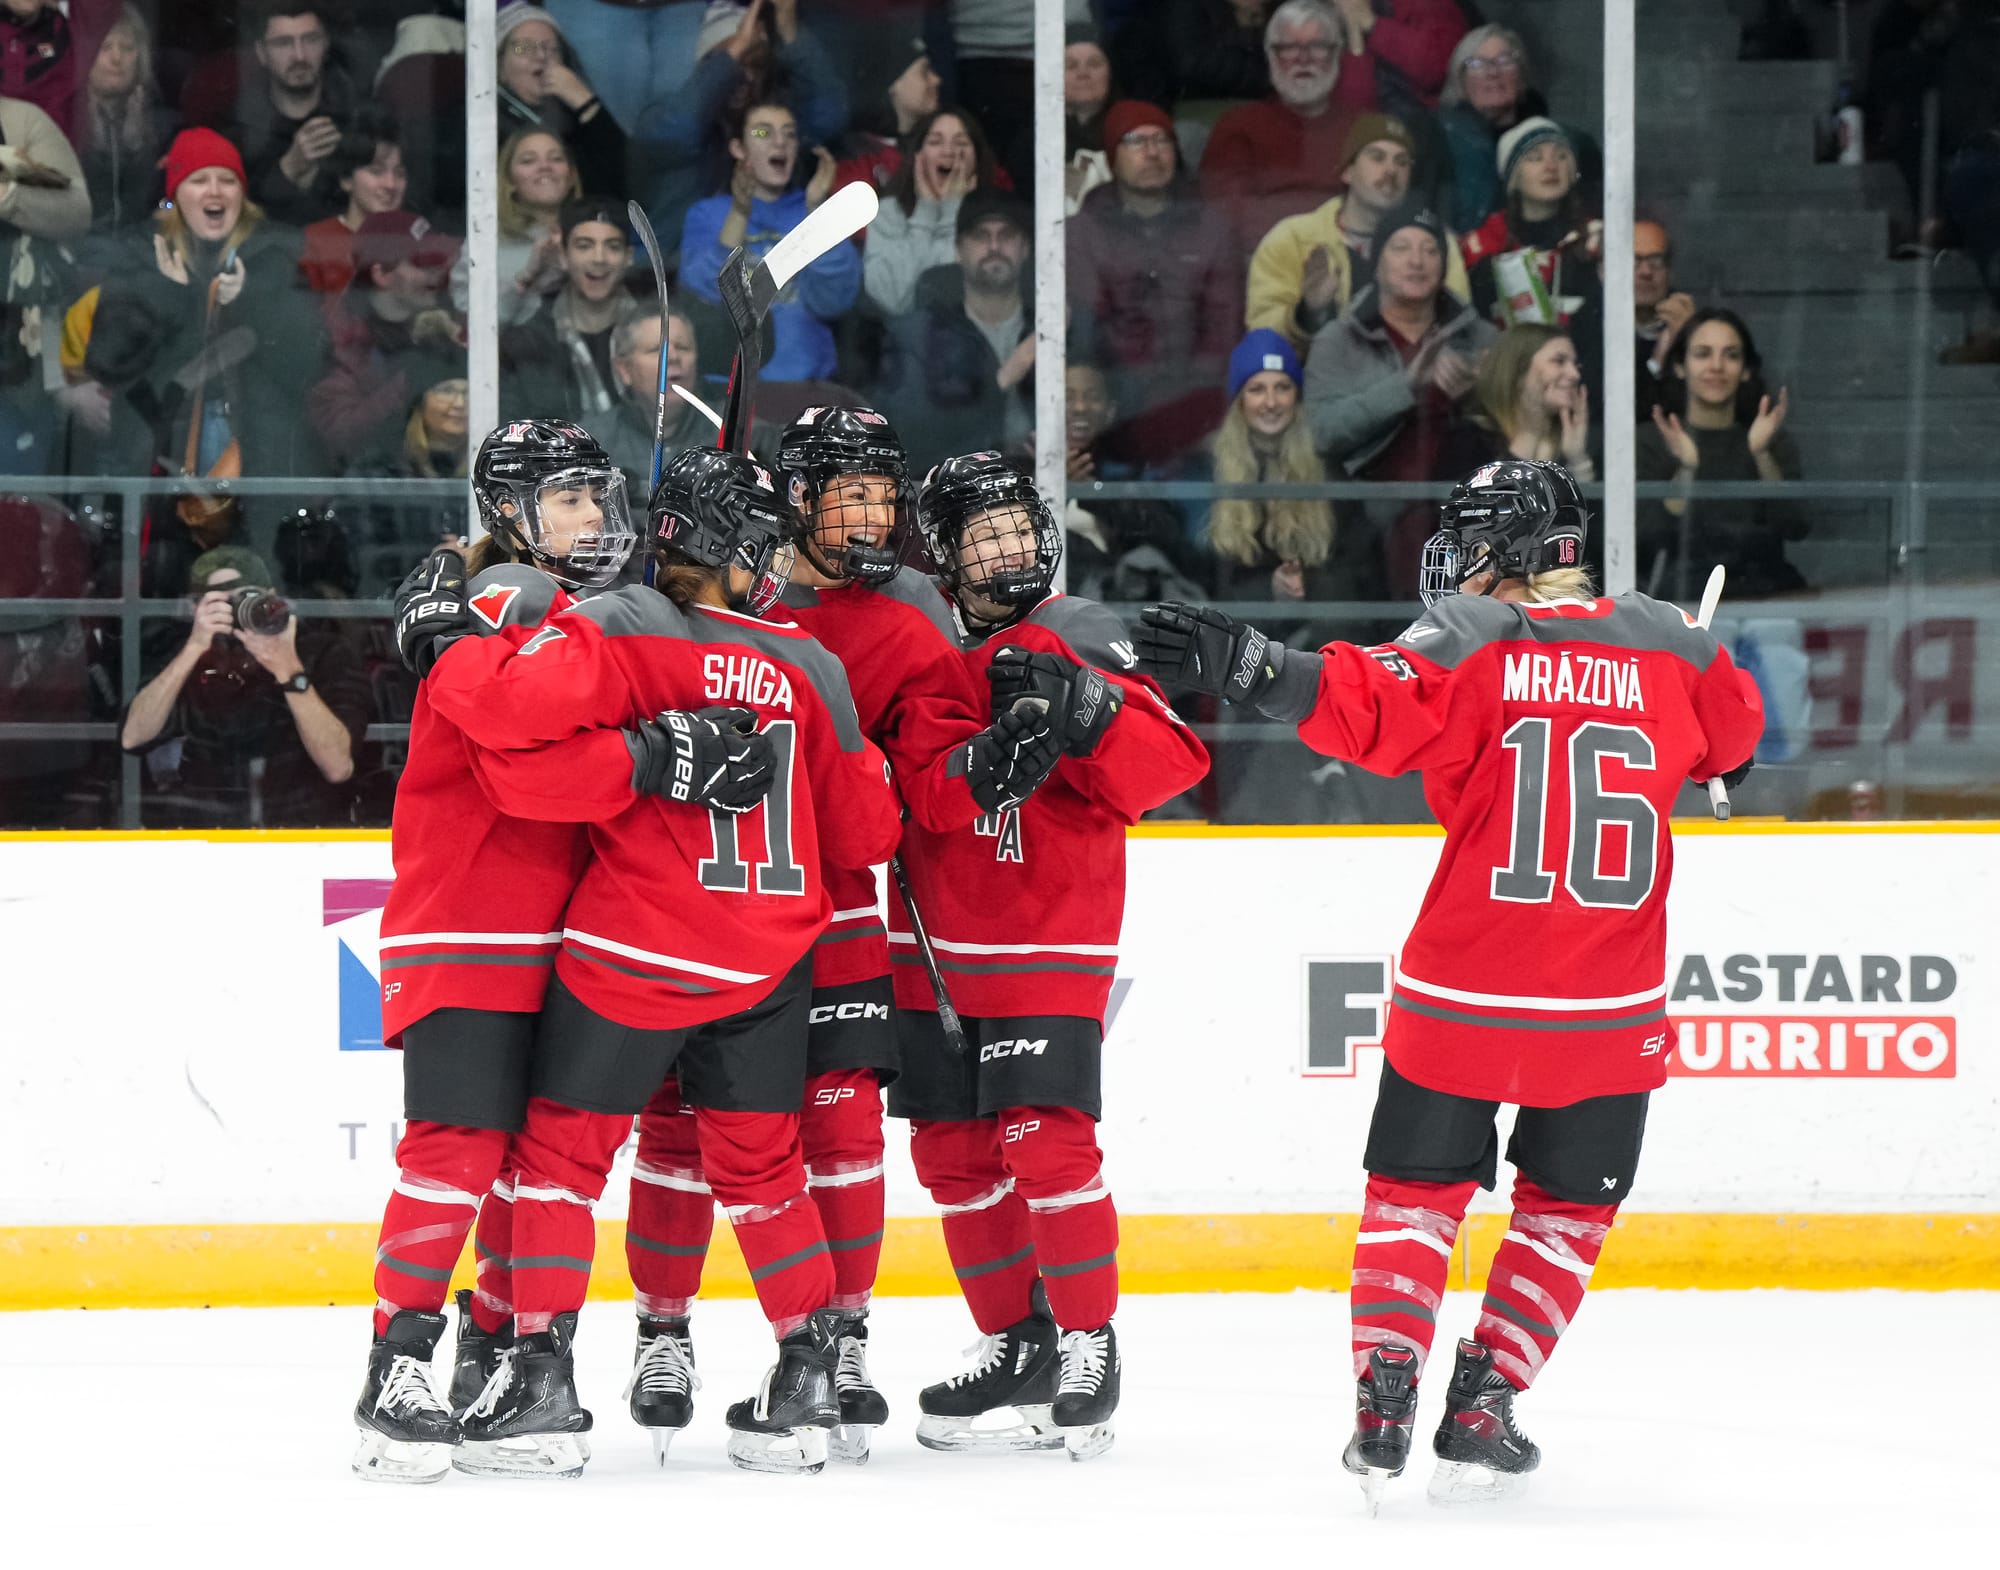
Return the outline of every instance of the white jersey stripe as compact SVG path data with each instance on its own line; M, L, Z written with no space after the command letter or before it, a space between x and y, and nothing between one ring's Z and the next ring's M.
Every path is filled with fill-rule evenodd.
M440 944L467 946L494 945L544 945L560 943L563 934L559 932L537 933L475 932L439 932L395 935L383 934L379 941L379 948Z
M1412 991L1452 1001L1496 1007L1524 1008L1554 1012L1582 1012L1612 1009L1663 1000L1667 989L1665 982L1647 991L1617 996L1589 998L1566 998L1497 994L1452 988L1418 980L1397 967L1396 984Z
M1013 954L1060 953L1117 957L1117 945L1017 944L978 944L948 940L932 936L929 941L934 949L952 953L971 954ZM915 946L914 933L891 930L888 935L891 942Z
M560 936L609 952L668 968L730 982L746 983L770 979L766 975L732 970L679 957L657 953L597 936L577 929L566 928Z
M875 906L861 908L834 911L830 919L834 923L872 918L880 920L880 909Z

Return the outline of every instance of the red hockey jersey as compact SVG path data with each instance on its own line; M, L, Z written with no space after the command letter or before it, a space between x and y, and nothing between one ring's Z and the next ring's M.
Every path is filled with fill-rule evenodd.
M881 587L789 588L785 598L786 610L844 664L863 733L884 751L912 820L945 834L972 823L979 811L953 750L987 725L989 704L983 685L976 685L958 646L958 630L947 601L933 581L906 566ZM888 975L891 967L875 869L843 867L829 860L822 869L834 907L831 922L814 949L814 985L839 986Z
M910 822L904 837L905 867L954 1004L963 1015L982 1018L1051 1014L1103 1018L1115 970L1125 893L1125 829L1147 812L1200 780L1208 768L1207 752L1149 679L1137 673L1127 630L1111 612L1090 600L1058 595L1045 600L1021 620L966 649L962 656L981 693L988 692L986 669L997 650L1008 646L1057 654L1101 670L1123 690L1123 705L1088 758L1065 758L1025 805L942 834ZM891 889L891 946L897 1002L908 1009L935 1006L901 901ZM952 761L963 768L963 747Z
M432 704L492 754L492 780L503 801L526 811L552 809L541 778L518 784L513 768L592 728L622 728L666 710L725 704L751 709L777 745L780 767L769 797L749 813L736 815L648 796L590 826L591 858L565 915L555 971L588 1007L624 1025L660 1029L692 1025L747 1008L768 994L824 930L831 908L820 873L822 855L866 866L886 858L894 846L900 812L881 753L861 735L841 666L803 630L718 609L682 610L654 589L634 587L607 593L553 618L537 632L462 644L446 652L430 678Z
M408 1025L444 1006L524 1013L540 1010L560 939L561 915L588 859L587 833L578 821L540 821L500 809L481 779L475 749L456 724L436 712L426 681L415 698L407 763L399 781L392 820L392 856L396 877L382 914L380 950L385 1044L397 1048ZM615 809L632 802L630 754L618 732L587 735L528 764L562 770L557 818L581 818L594 806ZM475 631L489 635L507 627L532 628L573 602L552 580L532 567L509 564L488 569L471 582L468 595Z
M1438 866L1399 960L1383 1046L1400 1074L1431 1089L1541 1108L1659 1087L1668 1072L1665 911L1673 861L1668 813L1684 781L1724 773L1751 757L1764 723L1758 690L1715 639L1672 606L1638 595L1533 605L1459 593L1435 605L1393 642L1369 649L1335 642L1323 649L1317 703L1298 733L1314 749L1384 774L1423 769L1426 798L1447 834Z

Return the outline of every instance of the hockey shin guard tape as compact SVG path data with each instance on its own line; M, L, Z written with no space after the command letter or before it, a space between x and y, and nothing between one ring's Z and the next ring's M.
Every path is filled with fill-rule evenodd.
M640 1115L638 1151L632 1178L627 1236L627 1256L638 1312L656 1318L685 1318L698 1292L714 1226L715 1201L702 1166L697 1121L694 1110L681 1104L678 1083L670 1078Z
M509 1137L505 1132L410 1120L397 1149L399 1173L385 1208L375 1257L376 1333L385 1331L390 1317L401 1308L437 1313L446 1301L453 1269L479 1211L480 1199L499 1174Z
M703 1168L716 1198L729 1217L761 1305L776 1334L782 1338L831 1301L834 1290L834 1270L818 1214L808 1195L798 1139L798 1117L793 1114L719 1111L699 1107L696 1114Z
M524 1336L546 1331L555 1314L581 1309L587 1289L595 1241L592 1207L601 1194L616 1154L631 1131L630 1116L591 1113L535 1096L528 1103L524 1128L514 1140L513 1281L516 1331Z
M1477 1182L1442 1183L1369 1176L1354 1254L1351 1291L1352 1343L1355 1378L1367 1372L1369 1355L1379 1345L1402 1347L1415 1353L1419 1376L1432 1346L1442 1294L1447 1282L1453 1245Z
M1038 1267L1054 1317L1060 1328L1096 1330L1110 1320L1118 1304L1118 1225L1114 1203L1101 1173L1102 1157L1095 1140L1096 1122L1087 1114L1069 1107L1007 1108L998 1115L1001 1156L1016 1193L1025 1204Z
M1519 1389L1526 1390L1541 1371L1579 1307L1618 1207L1585 1205L1555 1198L1525 1177L1518 1177L1513 1189L1514 1209L1507 1231L1491 1265L1475 1339L1491 1349L1494 1368Z
M884 1230L884 1160L883 1107L879 1082L872 1069L849 1069L808 1078L800 1123L800 1138L809 1189L830 1249L835 1276L834 1306L845 1309L863 1309L870 1299L878 1270Z
M510 1156L500 1175L481 1199L474 1235L477 1286L471 1301L471 1315L477 1328L491 1334L511 1326L513 1311L512 1269L514 1181L515 1175Z
M991 1118L965 1121L912 1121L911 1153L917 1176L940 1208L943 1233L956 1277L980 1332L994 1335L1028 1316L1037 1266L1026 1204L1016 1192L1000 1155L1000 1125Z

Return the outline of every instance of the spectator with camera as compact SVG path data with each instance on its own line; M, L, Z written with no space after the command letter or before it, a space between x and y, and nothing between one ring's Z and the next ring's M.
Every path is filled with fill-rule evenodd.
M1548 104L1533 82L1530 56L1520 35L1500 24L1483 24L1464 34L1451 54L1440 99L1440 120L1450 156L1450 187L1446 207L1452 229L1469 234L1505 206L1507 191L1496 161L1498 139L1525 120L1551 116ZM1594 140L1576 126L1564 124L1564 134L1575 153L1585 191L1596 190L1602 181L1602 157Z
M688 212L680 240L681 274L684 289L713 305L721 302L716 280L728 255L741 243L749 259L758 259L824 201L835 185L835 164L825 146L812 147L815 169L802 190L793 185L801 148L799 120L785 103L765 102L749 108L729 146L733 168L727 190L696 203ZM834 376L836 361L832 325L854 305L861 281L862 259L853 243L842 241L807 266L768 313L775 332L775 352L762 371L770 381L828 380Z
M996 172L992 152L977 121L964 111L946 106L925 117L911 133L911 154L892 180L866 238L863 281L867 297L882 314L893 317L911 309L919 278L931 269L953 264L960 204L974 189L994 187Z
M331 366L306 396L308 412L332 460L346 471L377 470L398 449L414 394L452 371L465 374L464 324L444 303L445 280L458 250L457 238L439 233L418 215L400 211L370 215L354 238L354 280L328 307L327 320L332 343Z
M349 783L367 721L367 689L353 648L318 624L303 628L287 602L276 593L264 561L247 549L226 545L195 560L187 581L192 623L187 632L153 640L146 659L147 678L128 706L119 730L122 750L143 756L150 783L148 827L314 827L350 822Z
M343 211L304 228L301 272L308 288L322 296L339 295L354 277L354 239L370 215L402 211L409 184L398 130L393 120L381 111L364 105L327 163L330 177L347 202Z
M544 419L563 419L595 429L619 404L611 338L617 325L641 313L642 308L625 287L630 251L623 205L604 198L588 197L565 204L560 221L566 282L548 307L527 322L504 333L500 345L502 406Z
M356 109L359 94L343 67L331 58L331 40L323 11L299 0L264 0L253 50L257 71L241 84L229 137L243 152L249 194L271 217L299 227L338 212L345 204L328 176L327 165Z
M496 19L498 58L498 138L501 143L526 130L543 130L563 140L587 189L618 194L626 189L626 136L618 121L569 61L563 37L554 17L541 6L517 2L503 6Z
M1371 112L1356 119L1341 149L1346 190L1314 211L1280 221L1259 244L1251 260L1247 288L1246 323L1252 328L1269 328L1283 333L1296 351L1304 352L1314 335L1343 310L1374 278L1374 237L1384 215L1402 205L1408 194L1417 146L1406 125L1392 116ZM1446 285L1459 299L1469 298L1470 290L1455 236L1447 235Z

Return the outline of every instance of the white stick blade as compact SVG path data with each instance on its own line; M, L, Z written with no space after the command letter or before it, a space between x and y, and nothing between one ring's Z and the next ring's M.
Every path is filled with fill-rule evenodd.
M677 383L670 383L670 391L703 415L720 431L723 423L722 416L696 394Z
M1705 629L1710 627L1724 588L1726 574L1724 566L1718 563L1711 571L1700 602L1696 624Z
M876 192L870 183L857 181L840 188L774 245L761 262L778 289L782 289L800 272L836 244L867 227L875 218L880 203Z

